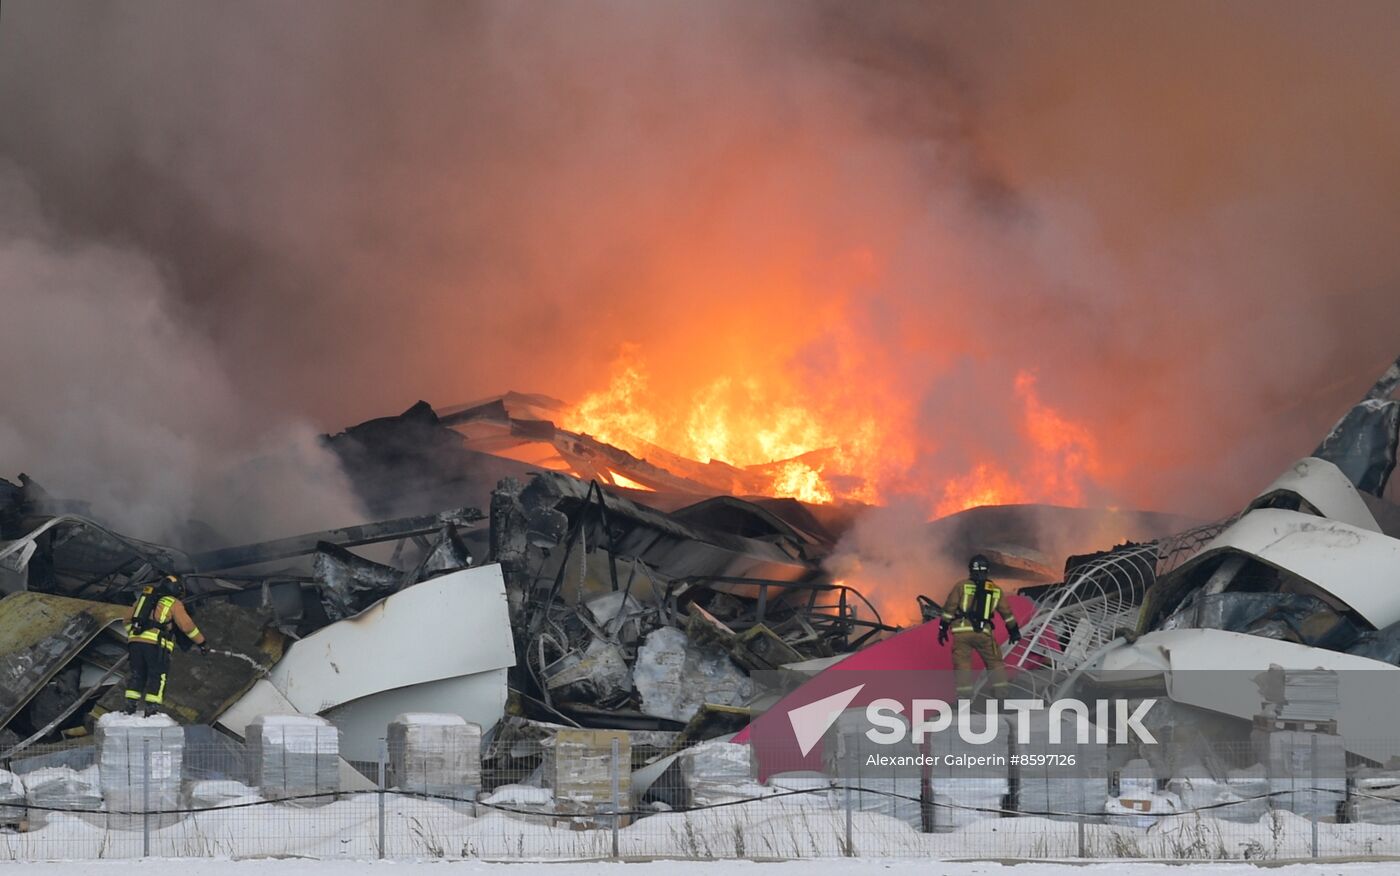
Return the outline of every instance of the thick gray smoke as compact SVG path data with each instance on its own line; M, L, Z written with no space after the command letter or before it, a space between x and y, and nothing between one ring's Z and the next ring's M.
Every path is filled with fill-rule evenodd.
M289 419L248 430L244 400L219 361L208 354L208 340L177 318L161 267L144 254L104 244L71 240L53 230L39 214L38 199L11 165L0 162L0 264L7 293L0 326L0 410L0 461L29 471L52 496L89 501L94 512L136 535L182 543L251 539L354 522L362 515L333 456L320 446L311 427Z
M1085 498L1209 514L1225 510L1308 449L1396 351L1400 319L1400 120L1395 5L1172 4L688 3L6 2L0 20L0 150L31 217L6 232L0 276L5 302L5 439L0 464L89 496L98 482L114 500L142 492L151 508L195 507L199 473L248 455L301 422L326 431L427 398L442 405L516 387L574 399L603 383L620 344L638 342L659 379L725 362L789 369L814 408L836 408L868 391L907 400L919 453L908 463L910 484L934 483L989 452L1014 472L1026 438L1012 430L1014 375L1033 371L1044 400L1096 432L1105 458ZM833 279L870 252L874 266L833 291ZM772 343L781 325L796 325L801 342Z

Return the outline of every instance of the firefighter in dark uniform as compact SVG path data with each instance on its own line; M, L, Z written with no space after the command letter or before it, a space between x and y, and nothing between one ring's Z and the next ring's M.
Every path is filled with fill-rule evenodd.
M972 654L979 654L991 678L994 695L1001 700L1007 694L1007 680L1001 652L993 636L994 615L1000 615L1008 630L1010 642L1015 644L1021 637L1017 622L999 587L988 578L989 560L979 553L969 561L970 577L956 584L943 603L938 641L945 645L951 631L953 638L952 655L958 699L970 698L973 691Z
M135 713L139 705L143 715L149 715L162 705L171 655L175 646L176 634L185 636L197 646L202 654L208 654L207 641L188 613L181 599L186 594L183 582L177 575L167 575L143 589L126 615L128 640L129 671L124 712Z

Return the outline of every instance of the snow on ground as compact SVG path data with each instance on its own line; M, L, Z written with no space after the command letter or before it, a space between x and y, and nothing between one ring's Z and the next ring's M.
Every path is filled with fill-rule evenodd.
M628 859L839 859L847 850L845 812L823 795L794 795L687 813L669 812L642 818L618 831L618 853ZM153 856L179 858L202 871L210 858L298 857L345 861L374 859L378 852L378 807L375 795L356 795L322 806L259 805L204 812L155 825L150 839ZM386 852L394 859L580 860L610 857L613 837L606 824L503 813L468 803L453 805L395 795L386 798ZM1261 862L1310 858L1312 825L1303 817L1276 810L1249 824L1185 815L1171 816L1149 829L1099 824L1086 825L1081 836L1086 857L1210 861L1226 859ZM1039 818L985 818L952 832L923 834L898 819L871 812L853 812L850 831L855 855L867 859L1067 859L1079 856L1081 837L1076 824ZM140 817L91 813L50 813L24 833L0 832L0 860L33 861L134 859L142 854ZM1400 857L1400 825L1319 824L1317 849L1322 858Z
M140 863L112 861L31 865L0 864L0 874L33 874L37 876L120 876L139 865L143 876L188 876L192 871L204 876L445 876L657 876L714 876L736 872L742 876L1006 876L1184 876L1185 871L1178 865L1126 863L1078 865L1036 862L1012 865L915 860L839 859L776 863L664 861L640 863L532 863L522 864L412 861L396 862L363 862L292 860L213 860L193 862L179 859L151 859ZM1338 864L1298 864L1262 869L1249 864L1192 864L1191 876L1388 876L1396 871L1393 862Z

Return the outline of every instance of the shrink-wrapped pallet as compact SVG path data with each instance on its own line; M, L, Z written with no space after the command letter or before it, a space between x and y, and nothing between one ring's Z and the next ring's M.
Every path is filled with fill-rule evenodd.
M337 728L320 717L296 715L265 715L257 718L247 726L246 748L250 781L266 799L302 804L328 802L329 798L319 798L339 791L339 737Z
M1204 817L1244 823L1255 823L1268 812L1270 784L1263 765L1257 765L1248 769L1227 771L1223 780L1213 776L1201 765L1184 768L1180 775L1170 779L1168 789L1180 798L1184 812L1197 812Z
M1029 722L1029 742L1015 747L1019 762L1014 769L1018 790L1014 808L1021 812L1062 820L1090 819L1103 812L1108 799L1107 762L1107 745L1096 742L1096 728L1090 726L1086 735L1090 741L1078 745L1080 723L1072 714L1067 712L1056 717L1057 727L1052 727L1049 711L1037 710L1016 719L1013 724L1023 721ZM1059 730L1053 735L1060 741L1052 742L1052 730Z
M261 799L257 789L240 782L232 780L204 780L193 782L189 785L187 793L190 807L194 809L212 809L256 801Z
M481 728L457 715L428 713L408 713L397 716L388 726L389 784L401 790L454 799L468 799L481 786Z
M987 818L999 818L1010 789L1010 747L1015 728L1010 718L1001 716L994 728L985 714L967 715L969 728L977 734L978 741L968 741L955 728L961 714L949 729L930 736L924 749L937 760L928 767L933 795L932 819L936 831L948 831L967 826Z
M1255 729L1251 734L1256 756L1266 769L1272 794L1271 805L1273 809L1290 811L1305 818L1333 819L1346 794L1346 752L1342 737L1332 734L1285 730L1264 731ZM1316 764L1312 759L1316 751Z
M12 824L21 821L24 817L25 791L23 783L19 776L5 770L0 770L0 824Z
M108 712L98 720L96 729L97 757L102 794L108 810L115 819L114 826L126 827L144 811L158 813L179 810L184 748L184 731L167 715L144 717Z
M605 811L613 804L613 741L618 744L617 773L619 801L628 801L630 792L630 744L627 731L611 730L588 730L567 728L559 730L547 746L543 767L544 784L552 791L559 811L590 812Z
M22 776L31 829L45 825L48 815L56 812L94 812L100 810L103 805L98 765L79 770L64 766L45 767L26 773Z
M760 796L765 792L753 776L751 758L752 748L748 745L736 744L724 738L703 741L680 751L677 758L678 774L689 796L690 806L702 807L745 798Z
M1400 773L1392 769L1364 769L1357 772L1353 791L1348 802L1347 813L1349 822L1391 825L1400 824Z

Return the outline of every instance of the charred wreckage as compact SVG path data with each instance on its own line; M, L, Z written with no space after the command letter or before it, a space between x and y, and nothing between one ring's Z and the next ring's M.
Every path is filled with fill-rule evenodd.
M756 497L763 472L684 459L657 448L648 460L553 424L561 404L544 396L513 394L439 411L425 403L326 438L376 522L234 547L178 548L132 539L92 518L81 504L53 498L27 476L0 486L0 677L0 752L9 764L37 743L88 746L98 717L120 709L126 656L123 613L140 587L163 573L178 573L190 584L187 605L214 646L208 657L175 660L164 709L177 721L241 740L264 714L320 716L338 728L344 789L366 781L355 765L373 761L388 724L406 713L457 714L485 731L484 759L512 738L541 738L564 728L627 732L637 765L743 730L759 697L751 673L778 669L814 680L852 653L887 648L918 632L886 622L868 598L833 577L823 564L857 510ZM1168 515L1137 515L1133 541L1053 565L1017 507L974 509L933 523L952 550L987 554L998 578L1019 579L1030 606L1022 644L1007 652L1007 667L1042 670L1013 679L1043 695L1126 668L1143 678L1167 676L1204 660L1304 669L1361 666L1385 670L1400 691L1400 508L1381 498L1395 461L1400 431L1399 362L1315 449L1231 519L1193 528ZM1247 721L1257 709L1247 695L1222 703L1167 684L1179 705ZM1342 736L1365 727L1375 703L1344 706L1335 721ZM1360 731L1348 753L1367 756ZM1073 523L1078 509L1051 509Z

